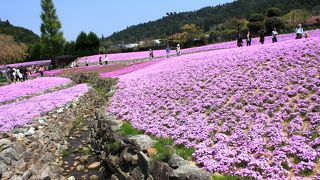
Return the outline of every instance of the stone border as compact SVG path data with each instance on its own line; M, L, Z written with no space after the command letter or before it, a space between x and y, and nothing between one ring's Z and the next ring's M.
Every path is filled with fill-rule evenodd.
M73 123L77 121L77 117L81 116L86 119L92 115L94 111L96 102L96 93L92 88L89 92L79 97L72 102L54 111L50 112L35 120L31 125L27 125L21 128L17 128L10 132L0 134L0 179L24 179L64 179L61 175L61 165L63 164L61 154L64 150L68 149L68 140L69 130L73 127Z

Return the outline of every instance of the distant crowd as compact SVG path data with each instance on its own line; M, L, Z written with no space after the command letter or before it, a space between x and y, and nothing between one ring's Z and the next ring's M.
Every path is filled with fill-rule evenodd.
M303 37L308 38L310 37L310 34L307 32L305 32L301 24L300 24L295 28L296 38L294 39L302 39ZM278 42L278 38L277 38L279 34L276 28L274 28L272 32L272 43L274 43ZM242 47L243 45L243 39L241 32L240 33L238 29L237 38L237 45L238 47ZM250 32L251 31L248 31L245 37L246 42L247 46L251 46L252 40L252 36ZM259 34L260 40L258 41L262 44L264 44L265 40L266 31L265 30L261 30Z
M4 75L9 82L13 82L13 83L17 82L26 81L28 80L30 75L35 74L39 74L42 78L44 75L45 67L43 66L39 66L21 67L23 66L17 67L12 67L8 66L7 69L2 71L2 75Z

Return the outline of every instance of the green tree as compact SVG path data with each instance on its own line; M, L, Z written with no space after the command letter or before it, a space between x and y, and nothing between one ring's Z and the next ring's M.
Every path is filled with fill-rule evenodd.
M264 16L261 14L251 14L249 18L249 22L247 26L248 26L248 27L252 33L257 34L260 30L264 28Z
M249 17L249 22L255 22L264 21L264 15L260 14L251 14Z
M69 42L66 42L64 48L64 55L76 55L75 48L75 42L73 41Z
M88 47L87 47L90 54L91 55L98 54L99 52L99 39L97 35L93 32L91 32L87 35L88 43Z
M40 30L41 30L41 52L43 57L51 58L62 54L63 52L64 44L65 40L63 36L63 32L61 30L62 26L60 22L56 13L56 10L52 1L53 0L41 0L41 4L42 10L41 16L42 22Z
M83 56L88 54L88 52L87 48L89 43L88 41L88 37L86 33L82 31L78 36L76 40L75 47L76 54L79 56Z
M268 17L277 17L281 16L282 12L279 8L273 7L269 9L268 8L266 15Z
M36 43L35 45L29 47L29 58L27 59L32 60L39 60L41 57L41 45L40 43Z
M274 28L278 28L276 29L281 30L283 28L283 24L282 20L278 17L267 17L265 21L265 26L268 32L270 33L273 29Z

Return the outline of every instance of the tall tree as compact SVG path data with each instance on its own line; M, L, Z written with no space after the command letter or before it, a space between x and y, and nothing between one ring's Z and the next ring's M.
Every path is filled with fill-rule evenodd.
M88 47L90 50L90 54L98 54L99 52L99 42L100 44L98 36L93 32L91 32L87 35L88 39L88 44L89 42L88 46L90 47Z
M62 54L63 52L64 44L65 40L63 36L63 32L61 30L62 26L60 22L56 13L56 10L52 1L53 0L41 0L42 13L41 16L42 21L41 28L41 44L42 56L45 57L50 58L55 57Z

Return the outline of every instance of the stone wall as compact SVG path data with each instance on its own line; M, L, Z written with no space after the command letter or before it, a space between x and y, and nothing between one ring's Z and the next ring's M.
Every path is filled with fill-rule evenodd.
M97 101L95 103L96 95L92 89L90 92L71 103L53 112L44 115L40 118L34 121L31 125L27 125L23 127L14 129L12 132L2 133L0 135L0 179L36 179L64 179L61 175L62 169L61 167L63 163L62 161L61 152L68 149L68 138L69 132L78 117L82 117L86 119L94 113Z
M100 158L105 170L104 175L104 179L121 180L145 180L143 179L152 180L192 180L190 179L199 180L211 180L211 174L197 167L192 165L181 157L174 153L167 164L166 162L155 161L147 155L153 154L149 150L157 143L147 135L138 135L125 137L118 132L121 126L121 122L117 121L112 115L106 114L103 110L97 113L95 123L91 130L90 140L94 148L96 155Z

